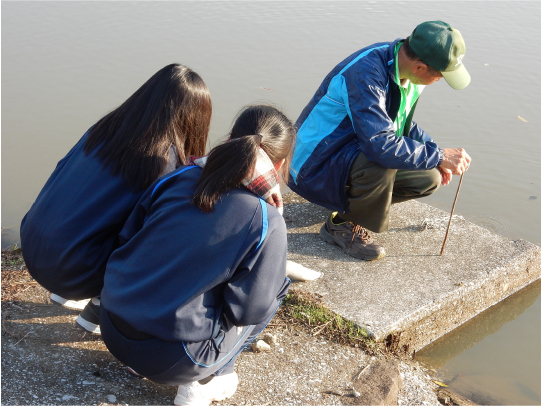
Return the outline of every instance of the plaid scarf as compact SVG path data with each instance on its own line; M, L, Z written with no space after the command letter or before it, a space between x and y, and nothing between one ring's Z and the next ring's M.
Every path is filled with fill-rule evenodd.
M259 148L257 159L253 175L244 179L241 183L255 194L259 196L272 206L276 207L280 214L283 215L283 200L280 192L279 179L278 175L271 160L263 149ZM293 279L301 281L311 281L317 279L323 275L323 273L310 269L290 260L286 260L286 276ZM188 160L188 165L196 165L204 168L208 156L200 157L190 156Z
M279 177L271 160L263 149L259 148L255 167L252 176L243 179L242 184L252 192L260 197L272 206L276 207L279 213L283 215L283 202L280 190ZM189 156L188 165L196 165L202 168L205 166L208 156L199 157Z

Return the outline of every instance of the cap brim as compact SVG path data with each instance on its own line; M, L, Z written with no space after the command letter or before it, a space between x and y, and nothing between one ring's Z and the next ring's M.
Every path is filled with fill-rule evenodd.
M449 71L446 72L444 71L441 72L444 78L451 87L455 89L459 90L463 89L469 85L471 78L468 72L463 64L460 64L457 70Z

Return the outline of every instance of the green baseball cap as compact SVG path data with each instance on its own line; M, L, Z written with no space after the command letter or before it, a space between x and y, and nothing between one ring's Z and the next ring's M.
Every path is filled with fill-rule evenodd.
M470 83L471 78L462 62L465 55L466 49L464 41L459 31L453 28L447 23L440 21L429 21L419 24L413 31L409 38L409 44L414 53L424 62L431 67L440 71L449 85L455 89L463 89Z

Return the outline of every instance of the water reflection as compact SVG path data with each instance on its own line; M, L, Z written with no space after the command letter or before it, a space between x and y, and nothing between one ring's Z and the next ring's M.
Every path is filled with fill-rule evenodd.
M528 405L541 404L540 392L535 392L536 386L530 387L523 384L519 381L511 378L488 374L480 375L474 375L458 374L449 386L454 392L458 393L480 405Z
M537 345L530 344L538 341L540 332L539 321L534 314L540 310L534 305L541 293L541 279L532 284L482 313L438 340L427 346L417 354L417 360L431 368L436 369L439 378L449 385L452 390L480 404L534 404L541 403L541 389L536 379L541 352ZM520 332L526 336L517 337L516 324L529 325L530 329ZM488 338L501 330L504 337L498 342ZM529 344L521 347L523 339Z

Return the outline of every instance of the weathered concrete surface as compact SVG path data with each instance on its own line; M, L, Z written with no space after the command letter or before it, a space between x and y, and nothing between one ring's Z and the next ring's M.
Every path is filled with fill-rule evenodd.
M385 247L387 255L384 259L371 262L358 260L343 253L339 247L327 244L319 236L319 229L330 211L308 202L293 193L286 195L284 216L288 227L288 258L325 274L318 281L296 284L301 291L322 296L324 302L330 309L363 327L378 341L392 338L392 344L410 352L419 349L535 280L541 277L541 248L524 240L511 241L462 219L453 219L443 257L439 255L446 229L449 213L416 201L397 204L392 207L389 231L374 235L375 239ZM423 230L422 224L424 220L440 226Z

